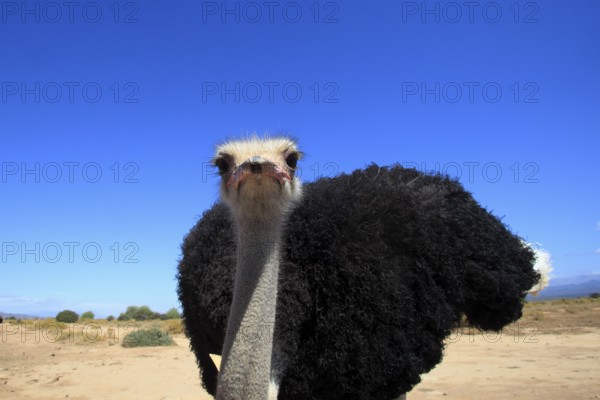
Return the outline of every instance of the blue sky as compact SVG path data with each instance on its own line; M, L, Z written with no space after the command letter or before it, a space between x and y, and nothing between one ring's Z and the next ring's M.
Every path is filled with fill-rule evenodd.
M117 314L130 305L146 305L163 312L177 304L175 274L183 236L217 197L217 180L205 166L217 142L252 131L295 134L307 155L301 168L305 181L351 171L372 162L384 165L398 163L455 175L476 198L526 240L542 243L553 255L556 277L600 273L600 174L598 166L600 113L599 3L591 0L570 2L549 0L542 2L436 2L432 1L326 2L81 2L71 7L61 2L3 2L0 17L0 244L0 311L49 315L66 308L95 311L97 315Z

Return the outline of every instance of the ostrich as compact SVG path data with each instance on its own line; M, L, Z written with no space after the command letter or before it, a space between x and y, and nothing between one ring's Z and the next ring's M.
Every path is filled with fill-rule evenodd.
M445 339L465 315L471 325L484 330L498 330L521 317L524 296L541 278L534 268L535 252L507 229L501 221L476 203L458 182L442 175L430 175L396 165L388 168L371 165L355 172L302 185L297 175L297 162L303 157L295 141L285 137L265 138L252 137L218 145L213 162L221 175L220 201L207 211L184 239L178 270L178 295L182 304L185 329L198 362L204 388L219 400L310 399L402 399L420 380L420 376L441 362ZM220 372L208 355L222 354Z

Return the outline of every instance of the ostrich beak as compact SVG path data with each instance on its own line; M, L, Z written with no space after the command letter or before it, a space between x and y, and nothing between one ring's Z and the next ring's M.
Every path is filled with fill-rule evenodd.
M262 157L254 156L244 162L235 169L227 182L227 187L231 189L238 190L240 184L244 182L248 177L255 176L258 182L262 176L270 177L278 182L282 187L286 181L291 181L292 179L286 169L282 168L276 163L270 161Z

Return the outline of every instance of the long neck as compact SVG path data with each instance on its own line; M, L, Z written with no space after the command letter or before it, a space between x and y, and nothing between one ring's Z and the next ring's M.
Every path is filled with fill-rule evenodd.
M277 293L277 284L279 264L279 248L281 237L281 220L276 218L266 222L257 220L237 220L238 247L236 275L232 303L223 350L217 394L217 400L263 400L267 398L271 371L271 360Z

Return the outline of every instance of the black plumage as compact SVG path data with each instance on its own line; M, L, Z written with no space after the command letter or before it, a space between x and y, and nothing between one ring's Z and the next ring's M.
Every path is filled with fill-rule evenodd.
M281 371L279 399L393 399L410 390L420 381L420 375L428 371L441 361L446 338L465 315L471 325L487 330L497 330L520 318L526 292L538 281L533 252L496 217L480 206L458 182L445 176L424 174L411 168L371 166L367 168L306 184L302 201L291 214L285 228L280 269L273 361ZM227 206L217 203L206 212L184 240L178 271L178 294L182 305L185 328L200 367L203 385L210 394L216 394L217 370L208 354L220 354L225 334L234 281L236 247L234 230Z

